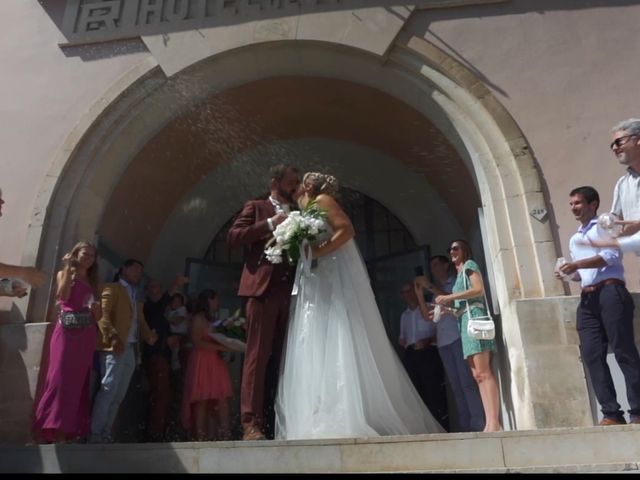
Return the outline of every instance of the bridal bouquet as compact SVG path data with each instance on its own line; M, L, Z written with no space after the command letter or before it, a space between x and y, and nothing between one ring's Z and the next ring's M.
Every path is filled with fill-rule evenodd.
M246 349L246 319L241 316L241 309L238 309L232 316L221 322L216 325L212 325L209 335L215 340L231 350L244 352Z
M286 252L290 264L295 265L300 257L302 245L305 240L310 241L314 241L319 233L324 232L324 220L326 217L326 212L317 207L316 202L310 202L304 210L291 212L283 222L275 228L272 239L267 244L264 252L266 257L271 263L276 264L282 263L283 259L283 254Z

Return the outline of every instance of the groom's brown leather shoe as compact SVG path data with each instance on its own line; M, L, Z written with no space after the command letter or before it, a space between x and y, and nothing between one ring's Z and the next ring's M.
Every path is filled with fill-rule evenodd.
M245 429L244 431L243 440L246 441L261 440L265 440L266 438L265 436L259 428L254 426L255 427L250 427Z
M604 417L599 423L600 426L623 425L627 423L626 422L624 418L622 418Z

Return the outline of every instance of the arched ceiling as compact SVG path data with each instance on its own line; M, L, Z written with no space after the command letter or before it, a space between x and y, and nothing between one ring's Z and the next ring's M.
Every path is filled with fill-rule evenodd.
M99 233L109 246L123 255L146 259L165 222L182 197L214 169L244 152L281 140L304 138L326 138L366 145L396 159L417 175L422 175L447 204L464 230L468 232L476 218L476 207L481 204L472 178L455 149L429 120L410 106L379 90L343 80L312 77L277 77L248 83L217 94L171 121L145 146L131 162L111 196L100 225ZM264 160L275 164L277 159L269 158ZM230 178L230 182L243 180Z

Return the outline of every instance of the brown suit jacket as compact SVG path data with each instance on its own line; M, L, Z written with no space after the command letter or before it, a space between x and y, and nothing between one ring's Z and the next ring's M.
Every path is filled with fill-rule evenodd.
M97 349L103 351L112 351L111 341L115 336L119 337L124 346L127 344L127 339L133 318L133 310L129 295L125 287L118 282L105 284L101 296L102 316L98 322L98 325L101 335L99 336ZM143 311L143 306L142 302L137 302L137 308L140 337L145 340L149 339L151 332L146 322Z
M257 297L263 294L267 288L273 276L288 273L293 281L292 267L287 264L286 257L282 264L275 265L269 262L264 256L264 251L266 244L272 237L267 220L275 215L275 208L267 198L266 200L252 200L247 202L242 211L235 220L228 233L227 242L231 248L245 247L245 263L240 282L238 295L246 297Z

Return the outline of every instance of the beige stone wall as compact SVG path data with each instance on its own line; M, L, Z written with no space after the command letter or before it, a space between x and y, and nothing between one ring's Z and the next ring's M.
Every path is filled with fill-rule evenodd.
M502 104L522 130L537 161L552 207L551 218L563 255L568 257L568 240L578 227L568 208L568 193L572 188L582 185L593 185L601 193L601 212L610 209L614 183L624 172L608 148L610 141L609 129L621 120L640 116L638 105L632 95L640 75L640 65L619 61L622 52L637 51L640 46L640 37L628 34L635 30L640 11L638 2L585 2L558 0L516 0L500 5L427 11L413 17L404 29L431 42L476 74ZM640 290L637 259L630 257L627 263L630 290Z
M149 56L140 41L126 41L61 50L57 45L60 35L56 22L60 22L64 2L40 2L16 0L0 1L0 29L5 40L0 45L0 55L3 71L0 93L0 111L2 156L0 162L2 172L1 187L5 203L0 221L0 262L19 263L24 260L28 226L32 222L34 209L39 206L38 191L51 180L47 176L61 147L80 121L117 79ZM8 319L12 306L6 299L0 299L0 321ZM20 319L28 300L15 302L21 308L12 315L12 319ZM37 245L30 245L31 257L27 263L36 263ZM43 265L44 269L51 273L52 265ZM44 218L46 204L39 213Z
M45 340L48 330L48 324L10 324L0 325L0 377L3 386L0 390L0 444L13 443L24 443L28 441L31 429L33 408L39 380L41 359L43 358L43 350L48 351Z

